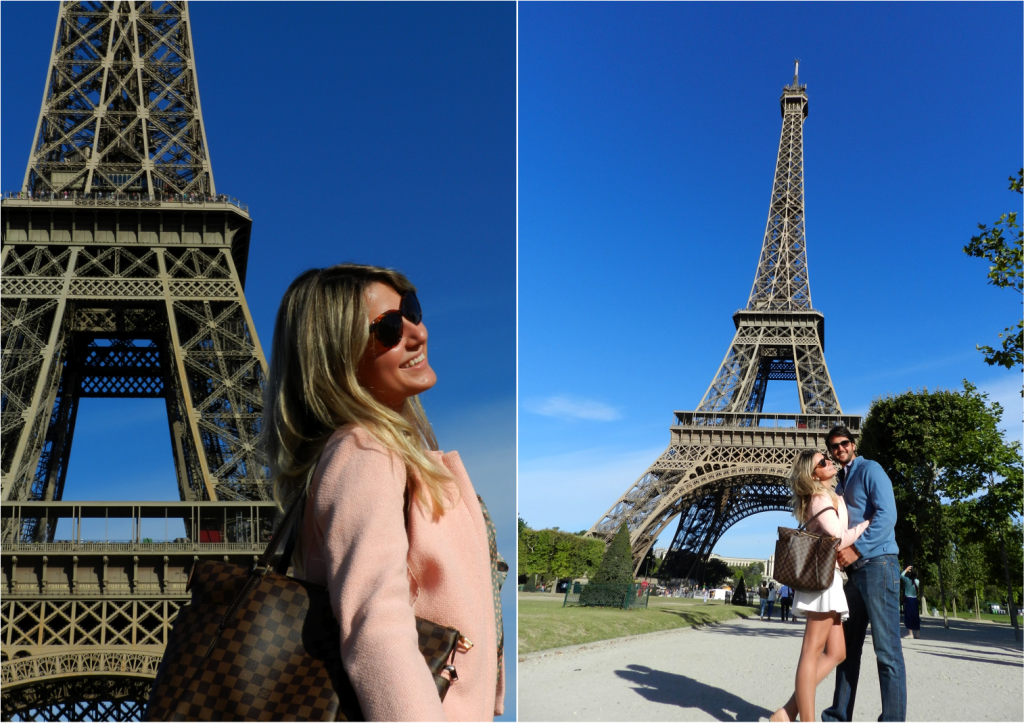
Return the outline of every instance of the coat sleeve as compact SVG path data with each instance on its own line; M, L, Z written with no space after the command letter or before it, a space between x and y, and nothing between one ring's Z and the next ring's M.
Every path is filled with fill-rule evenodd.
M411 721L416 720L445 720L444 712L431 674L419 652L407 561L409 549L404 510L405 465L364 430L357 429L326 450L316 498L315 515L324 540L324 558L334 614L339 622L342 660L367 720Z
M896 505L892 483L879 463L870 460L864 460L865 467L864 476L867 499L864 511L864 517L872 521L862 540L864 549L868 550L888 540L892 541L897 517Z
M840 520L839 515L832 503L831 499L825 494L817 494L812 498L810 515L816 514L822 510L827 510L814 520L820 529L827 534L840 540L837 550L842 550L852 545L869 526L870 521L866 520L849 529L843 530Z

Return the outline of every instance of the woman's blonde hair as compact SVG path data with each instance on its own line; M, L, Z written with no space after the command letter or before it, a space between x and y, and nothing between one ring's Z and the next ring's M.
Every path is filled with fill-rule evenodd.
M836 505L838 497L830 486L825 485L813 476L814 468L814 456L821 453L813 450L800 452L794 462L789 479L789 485L793 495L791 501L796 519L802 524L806 522L806 518L811 499L816 494L826 493Z
M386 284L400 294L416 289L404 275L391 269L353 264L342 264L328 268L308 270L295 279L284 294L275 322L268 381L264 392L263 441L274 486L274 498L282 508L303 490L331 434L346 423L356 423L402 459L408 472L408 489L439 517L444 511L446 483L452 478L449 472L425 452L439 448L418 396L409 397L400 413L378 402L357 380L357 369L372 339L364 291L375 282Z

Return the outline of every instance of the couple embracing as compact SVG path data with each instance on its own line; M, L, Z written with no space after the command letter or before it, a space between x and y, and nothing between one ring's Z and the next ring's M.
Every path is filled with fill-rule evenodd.
M837 564L847 575L845 586L837 569L831 587L819 592L796 591L791 613L806 617L806 627L796 675L795 691L786 704L772 715L771 721L803 721L814 721L815 687L837 667L836 686L832 706L821 713L824 721L852 721L866 628L870 621L880 683L883 721L906 720L906 672L901 648L899 601L900 572L894 530L897 518L892 483L878 463L858 457L851 432L841 425L831 430L825 441L835 463L819 451L804 451L797 456L790 478L796 518L811 531L839 538Z

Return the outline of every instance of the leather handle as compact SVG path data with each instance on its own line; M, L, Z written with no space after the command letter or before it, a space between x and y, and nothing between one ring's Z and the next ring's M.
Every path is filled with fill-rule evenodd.
M825 508L817 513L806 521L805 523L798 528L801 531L805 529L809 523L825 512L831 510L838 512L835 508Z

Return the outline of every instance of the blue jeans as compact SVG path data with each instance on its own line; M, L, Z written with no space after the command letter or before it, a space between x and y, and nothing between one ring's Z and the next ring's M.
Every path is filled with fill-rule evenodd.
M864 642L869 621L871 626L881 692L882 712L879 721L905 721L907 697L906 673L900 637L899 586L899 563L895 555L884 555L869 559L860 570L848 573L848 580L844 588L849 608L849 618L844 625L847 659L836 668L836 686L832 706L822 712L822 721L852 721Z
M765 611L767 607L768 603L766 598L762 598L760 601L760 615L759 617L763 618L765 614Z

